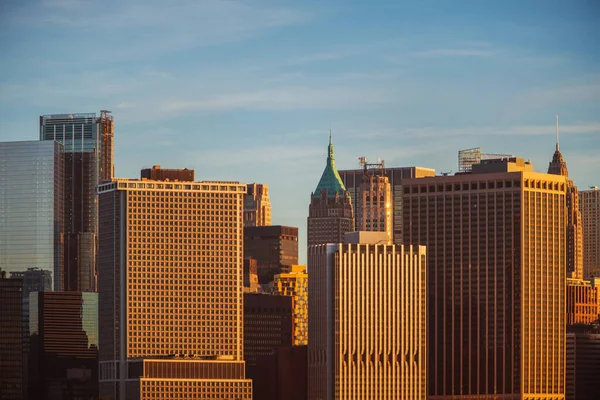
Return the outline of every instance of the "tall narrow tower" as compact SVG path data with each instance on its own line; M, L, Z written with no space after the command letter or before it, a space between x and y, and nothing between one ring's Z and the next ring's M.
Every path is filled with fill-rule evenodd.
M61 288L68 291L96 291L96 255L98 224L98 202L95 188L100 183L111 179L114 171L113 161L114 121L109 111L102 110L99 119L95 113L59 114L40 116L40 141L53 140L63 144L64 176L64 281Z
M572 180L567 179L567 192L566 196L567 210L567 252L566 257L567 277L578 279L583 279L583 242L582 219L581 213L579 209L579 194L578 189L574 184ZM567 166L559 149L558 130L558 114L556 117L556 138L555 151L551 162L549 163L548 174L560 175L568 178L568 171Z
M309 214L307 222L308 226L308 246L327 243L342 243L344 239L344 234L354 230L354 221L352 205L350 197L345 187L335 166L334 149L330 133L328 149L328 155L326 165L320 180L315 190L311 195L311 202L309 206Z

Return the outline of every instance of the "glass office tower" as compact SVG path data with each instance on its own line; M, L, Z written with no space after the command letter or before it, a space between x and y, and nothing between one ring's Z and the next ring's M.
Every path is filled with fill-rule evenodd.
M112 178L114 169L113 162L114 123L109 111L102 110L99 117L94 113L44 115L40 117L40 141L58 141L64 145L64 192L65 200L64 223L65 240L64 247L64 290L73 291L96 291L96 259L98 212L98 204L95 189L97 184Z
M23 272L33 267L52 272L53 290L60 290L63 277L62 267L63 263L63 150L62 144L52 141L21 141L19 142L0 142L0 266L8 272Z

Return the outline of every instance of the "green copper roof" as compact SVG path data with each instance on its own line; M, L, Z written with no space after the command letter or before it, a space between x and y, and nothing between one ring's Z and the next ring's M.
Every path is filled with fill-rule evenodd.
M322 190L327 189L327 197L335 197L337 192L341 196L343 191L347 191L335 166L334 149L332 142L331 135L330 133L328 152L327 163L320 180L313 194L313 197L320 197Z

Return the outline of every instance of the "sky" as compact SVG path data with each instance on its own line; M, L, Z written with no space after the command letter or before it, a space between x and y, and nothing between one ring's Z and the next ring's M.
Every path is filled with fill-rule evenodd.
M117 1L51 0L3 0L0 5L0 141L38 140L40 114L112 111L115 121L115 164L118 177L139 177L139 170L157 164L165 168L195 168L196 179L267 183L270 191L274 224L297 226L300 230L300 261L305 263L306 221L311 192L315 189L326 162L328 138L331 128L338 169L356 169L361 155L372 161L384 160L387 167L416 166L435 168L438 173L457 170L457 150L481 146L484 152L512 154L531 160L536 171L545 172L555 147L555 115L559 113L560 147L572 178L581 189L600 184L600 4L595 1L368 1L285 1L121 0Z

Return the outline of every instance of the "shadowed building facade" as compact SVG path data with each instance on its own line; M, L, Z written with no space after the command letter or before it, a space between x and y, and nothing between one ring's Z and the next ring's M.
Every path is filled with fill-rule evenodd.
M600 334L598 327L591 329L584 327L584 329L577 329L567 333L566 352L566 400L595 400L600 399L600 381L598 378L600 375Z
M309 303L308 384L308 399L424 399L426 395L426 252L423 246L386 245L387 235L380 232L367 243L324 244L308 247ZM359 239L367 236L353 235Z
M484 160L474 165L471 173L403 180L404 212L404 243L424 244L427 248L428 270L428 399L466 399L563 399L565 391L565 312L567 180L565 176L536 173L530 164L519 158Z
M293 265L298 264L298 227L274 225L272 226L258 226L244 227L244 257L256 260L257 266L257 272L259 283L263 284L267 284L273 280L274 275L283 272L289 271Z
M23 400L25 392L23 337L22 321L23 319L22 309L23 281L19 279L8 279L5 271L0 270L0 399L7 400Z
M30 398L50 400L70 400L94 398L98 396L98 294L89 292L47 292L41 291L30 294L30 315L29 324L31 352L29 356L29 376Z
M583 245L583 253L584 275L586 278L591 277L596 277L600 278L600 191L596 185L587 190L579 191L580 210L582 215Z
M49 290L62 290L64 278L63 215L64 211L63 180L64 175L63 162L63 145L57 142L22 141L18 142L0 142L0 267L11 273L25 273L30 268L38 268L52 275Z
M100 200L99 271L99 376L100 396L118 400L141 399L197 398L206 399L252 399L252 382L245 378L245 364L243 358L243 200L247 186L234 182L180 182L125 179L116 179L98 187Z
M95 113L63 114L44 115L40 117L40 141L57 141L63 145L64 183L64 280L61 290L74 291L96 291L96 259L98 220L98 200L95 191L96 185L112 178L114 171L114 152L114 121L109 111L101 110L99 118Z
M309 214L307 220L307 240L308 246L327 243L339 243L343 242L345 233L350 232L354 230L354 217L352 203L349 194L346 190L335 165L334 150L330 135L329 141L327 163L316 189L311 195L311 202L309 206Z

